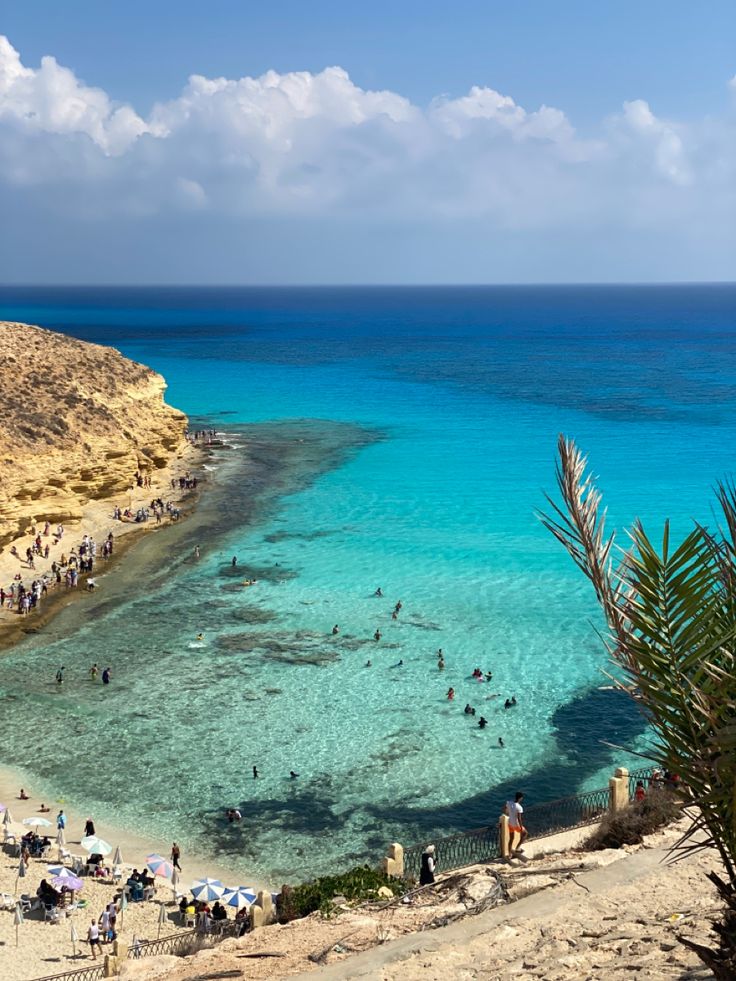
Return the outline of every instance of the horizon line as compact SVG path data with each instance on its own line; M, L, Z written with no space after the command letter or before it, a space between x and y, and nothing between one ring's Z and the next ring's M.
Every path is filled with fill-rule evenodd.
M652 280L574 281L468 282L385 283L379 282L325 283L236 283L232 282L196 283L161 282L157 283L135 282L105 282L101 283L83 282L28 282L0 283L0 290L9 289L233 289L436 289L468 288L473 289L535 287L569 287L584 288L593 287L732 286L736 285L735 280Z

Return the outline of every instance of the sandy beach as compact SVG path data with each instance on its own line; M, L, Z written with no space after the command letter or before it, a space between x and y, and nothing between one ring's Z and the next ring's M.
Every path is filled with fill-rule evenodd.
M106 561L98 555L94 575L98 590L105 590L101 579L119 560L127 548L141 536L166 526L172 520L167 513L159 524L152 518L145 522L114 520L113 513L115 506L135 512L150 505L151 500L158 497L177 506L184 516L196 500L197 492L191 489L180 489L178 479L188 473L199 475L204 455L204 445L183 441L179 450L167 466L150 473L151 482L149 487L138 487L131 473L131 486L129 492L100 500L92 500L85 505L81 520L64 524L64 537L59 541L54 537L55 525L51 527L49 536L43 536L45 516L41 513L36 516L38 533L42 535L42 543L49 546L49 557L35 556L34 569L28 569L24 556L34 537L30 533L17 538L0 551L0 584L7 590L17 574L21 575L25 586L46 574L51 577L51 566L64 553L67 557L72 547L77 548L86 534L100 545L111 531L115 538L115 551L111 559ZM70 590L63 584L49 586L49 591L37 608L26 616L22 616L14 609L0 608L0 648L11 646L30 631L34 632L47 623L60 608L75 600L83 599L86 593L84 577L80 577L80 585ZM13 547L18 556L12 554Z
M111 861L115 848L120 847L126 869L145 867L146 855L157 853L169 858L172 842L146 839L97 819L95 815L81 812L71 802L43 797L43 789L19 772L7 767L0 767L0 802L10 810L13 820L10 830L19 837L29 829L22 824L24 818L41 816L52 822L52 827L47 829L53 843L48 859L32 858L26 875L22 880L17 879L18 859L4 850L0 852L0 892L19 897L23 893L34 895L49 865L57 864L59 855L56 843L56 816L62 807L67 818L65 847L73 855L87 855L80 844L85 820L90 816L95 822L96 834L112 846L113 851L106 861ZM92 961L87 943L78 943L75 957L70 939L72 924L83 942L91 917L98 918L104 907L120 890L110 882L84 877L84 887L79 898L88 900L90 905L55 924L44 923L42 914L34 910L19 929L19 942L17 948L12 911L0 910L0 977L5 981L20 981L62 972ZM183 930L168 880L159 879L156 895L152 901L130 904L124 915L122 927L118 930L121 940L130 944L135 936L140 940L157 938L160 902L167 904L168 922L161 927L161 937ZM195 879L204 876L218 878L227 886L247 885L262 886L257 882L237 883L226 868L183 852L181 859L182 871L177 889L185 892ZM21 785L30 797L26 802L17 799ZM42 803L51 809L48 813L40 814Z

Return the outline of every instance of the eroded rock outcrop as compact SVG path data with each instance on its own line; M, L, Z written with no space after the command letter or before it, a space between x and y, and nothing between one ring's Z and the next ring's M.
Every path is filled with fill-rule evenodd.
M131 487L137 470L148 472L164 467L185 441L186 416L164 403L165 380L159 374L122 356L117 350L81 341L31 325L0 322L0 549L30 527L35 519L61 523L79 518L87 501L119 495Z

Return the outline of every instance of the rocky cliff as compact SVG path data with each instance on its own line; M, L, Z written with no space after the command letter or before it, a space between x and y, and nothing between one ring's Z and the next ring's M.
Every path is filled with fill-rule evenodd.
M0 550L36 521L65 522L80 518L83 506L91 499L114 497L130 489L137 470L147 472L164 467L183 444L187 418L164 402L165 380L147 367L129 360L114 349L87 343L39 327L0 321Z

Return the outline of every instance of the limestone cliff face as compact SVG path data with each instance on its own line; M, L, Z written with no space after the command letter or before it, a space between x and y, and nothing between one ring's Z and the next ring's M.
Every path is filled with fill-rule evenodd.
M183 445L187 417L164 402L165 381L161 375L124 357L114 349L88 343L37 327L0 321L0 549L36 521L63 522L78 518L86 501L118 495L131 488L136 470L150 471L164 466Z

